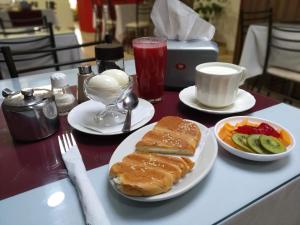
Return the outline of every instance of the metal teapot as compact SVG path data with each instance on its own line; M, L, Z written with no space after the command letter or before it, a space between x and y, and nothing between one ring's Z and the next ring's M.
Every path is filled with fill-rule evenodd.
M2 92L3 97L5 98L2 104L2 110L12 137L16 140L25 141L30 141L42 139L47 137L53 134L57 131L59 127L59 123L58 114L54 98L52 92L46 89L33 89L30 88L15 92L5 88Z

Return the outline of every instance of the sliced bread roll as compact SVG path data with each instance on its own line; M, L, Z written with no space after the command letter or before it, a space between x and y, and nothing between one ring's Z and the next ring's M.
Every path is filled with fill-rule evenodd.
M194 155L195 151L200 139L201 135L200 129L198 127L195 123L185 120L179 117L173 116L164 117L159 121L157 123L152 130L146 133L143 137L136 145L136 150L143 152L150 152L168 154L190 155Z
M110 172L110 176L113 177L113 180L119 190L123 193L130 196L150 196L155 195L166 192L172 187L174 180L173 176L169 173L161 169L148 167L125 162L119 162L121 163L114 164L111 168Z
M112 166L109 173L111 178L119 190L123 193L130 196L150 196L160 194L166 192L171 189L172 185L178 181L182 177L191 170L194 164L191 160L183 157L166 156L162 155L145 153L132 153L123 158L122 162L118 162Z
M125 162L143 166L151 168L158 168L163 170L171 174L173 178L173 183L177 182L183 175L183 172L181 168L177 165L171 162L168 162L168 160L162 160L158 158L155 158L154 154L153 154L134 153L127 156L123 159L123 162Z

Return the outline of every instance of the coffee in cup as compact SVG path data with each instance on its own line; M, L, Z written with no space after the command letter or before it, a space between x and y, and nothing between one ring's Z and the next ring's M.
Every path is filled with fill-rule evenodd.
M246 69L240 66L228 63L214 62L206 63L200 64L196 66L195 82L196 88L196 92L195 94L197 99L200 103L209 107L218 108L225 107L233 104L236 99L239 86L242 85L245 79L245 75Z

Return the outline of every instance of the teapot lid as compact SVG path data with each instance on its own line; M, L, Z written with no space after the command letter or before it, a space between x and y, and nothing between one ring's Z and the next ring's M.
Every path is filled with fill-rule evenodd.
M45 99L49 99L52 95L51 91L46 89L39 89L25 88L27 89L23 89L20 91L15 92L8 89L3 89L2 94L5 98L3 102L3 106L10 108L27 108L27 107L35 105L41 102Z

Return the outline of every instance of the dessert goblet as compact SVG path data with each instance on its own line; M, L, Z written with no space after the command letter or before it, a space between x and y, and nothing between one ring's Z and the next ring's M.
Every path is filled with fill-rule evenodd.
M94 122L96 122L98 126L102 127L106 127L113 126L123 123L125 119L125 111L118 107L118 103L122 101L131 90L132 88L132 78L126 74L127 79L120 81L120 79L116 79L113 77L102 73L102 74L95 75L88 78L84 81L84 89L86 96L90 99L101 103L105 106L104 110L99 110L99 112L95 114L94 118ZM122 70L121 72L125 74Z

